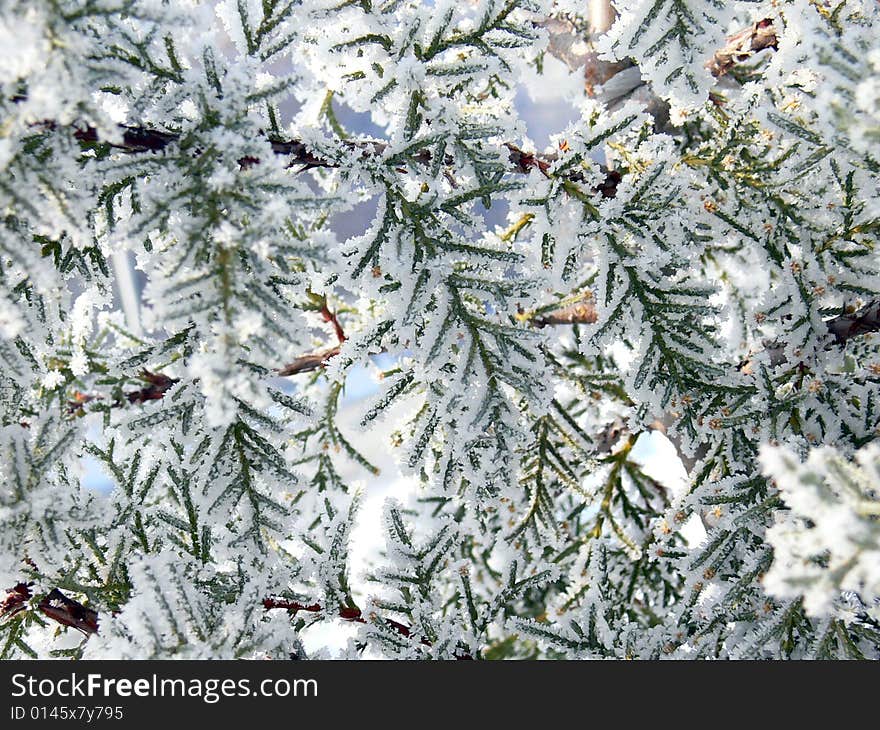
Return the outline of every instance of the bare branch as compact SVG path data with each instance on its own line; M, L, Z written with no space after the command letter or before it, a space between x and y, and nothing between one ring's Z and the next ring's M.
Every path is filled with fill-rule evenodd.
M290 601L283 599L267 598L262 601L265 610L282 609L287 610L293 617L300 611L315 613L322 612L323 608L319 603L305 604L294 601ZM410 637L414 631L408 626L392 619L379 617L374 614L369 617L374 621L380 621L404 637ZM367 620L363 618L361 610L356 606L348 606L339 608L338 617L347 621L366 624ZM456 654L455 658L461 660L472 660L472 656L468 654ZM423 637L419 640L422 645L429 647L433 645L427 638Z
M530 321L537 327L541 327L552 325L592 324L598 321L598 314L594 304L590 301L581 301L553 311L545 315L533 317Z
M55 588L39 601L36 608L44 615L59 624L76 629L85 635L89 636L98 632L98 612L66 596L59 590ZM30 584L20 583L10 590L0 606L0 617L8 618L25 610L27 602L32 596Z
M768 19L757 21L754 25L739 32L728 38L726 45L717 51L707 65L713 76L720 77L729 72L735 65L746 62L759 52L768 48L777 49L777 36L772 20Z
M838 345L843 346L851 338L880 330L880 299L870 302L855 312L843 314L826 321L829 330Z
M289 376L307 372L313 371L324 365L329 359L340 353L340 346L335 346L330 348L313 353L300 356L291 362L285 365L277 371L278 376Z

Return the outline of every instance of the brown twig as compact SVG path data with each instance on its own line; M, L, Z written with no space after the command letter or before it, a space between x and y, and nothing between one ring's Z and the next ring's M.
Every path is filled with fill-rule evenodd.
M828 330L835 340L836 344L843 346L850 338L873 332L880 331L880 300L873 300L856 311L839 315L827 321Z
M324 321L331 323L340 346L346 341L346 337L339 321L336 313L330 311L325 301L322 305L320 311Z
M769 19L762 19L750 27L743 30L728 38L724 47L715 53L706 66L714 76L720 78L738 64L746 62L759 52L769 48L776 50L778 41L773 21Z
M46 616L60 624L74 628L78 630L87 636L98 632L98 613L94 610L83 605L78 602L67 597L59 589L54 589L38 603L39 610Z
M509 153L508 158L513 166L514 171L524 174L528 174L531 169L538 169L545 177L549 177L548 171L552 163L552 159L545 159L533 153L528 153L511 143L505 143L504 147L508 149Z
M284 599L278 599L269 597L262 600L263 605L266 610L271 610L280 609L289 611L293 615L300 611L312 612L315 613L323 610L321 605L317 603L311 604L303 604L295 601L291 601Z
M28 584L24 583L20 583L8 590L6 597L0 604L0 617L10 617L25 609L24 608L31 595Z
M550 177L549 169L560 156L556 153L541 155L527 152L511 143L505 143L504 147L508 150L508 158L514 171L523 174L527 174L534 168L546 177ZM618 185L622 179L622 174L617 170L610 169L600 166L601 171L605 174L605 178L600 184L593 188L593 192L597 193L604 198L615 198ZM585 180L585 175L580 171L576 170L565 173L562 177L572 182L581 182Z
M154 373L143 368L138 376L149 384L145 387L124 393L125 399L130 403L144 403L148 401L161 399L170 388L180 380L160 373ZM72 397L67 404L68 414L82 414L84 405L95 400L101 400L103 396L86 394L75 390ZM118 400L111 404L117 408L122 405L122 400Z
M323 608L319 603L305 604L294 601L290 601L283 599L267 598L263 600L263 605L266 610L280 609L287 610L293 617L300 611L315 613L322 612ZM340 607L337 615L342 619L347 621L365 624L368 622L363 617L361 610L355 606ZM413 634L412 629L408 626L393 619L370 616L376 620L380 620L400 635L408 638ZM456 654L456 659L463 660L472 660L472 656L468 654ZM420 643L429 647L433 645L426 637L421 637Z
M534 317L530 320L534 326L541 327L558 325L591 324L595 323L598 319L598 314L594 304L589 301L581 301L553 311L541 316Z
M333 357L339 354L340 350L340 346L335 346L317 352L308 354L298 357L291 362L285 365L277 371L277 376L290 376L315 370L322 366Z
M331 358L339 354L342 345L347 339L336 313L331 311L324 298L319 311L324 321L332 325L338 344L320 351L304 355L278 369L277 374L281 376L288 376L315 370L327 363Z
M147 401L161 399L170 388L180 380L176 378L172 378L161 373L153 373L143 368L139 376L149 384L141 389L125 393L125 396L129 403L143 403Z
M59 624L76 629L85 635L89 636L98 632L98 612L66 596L59 589L54 588L38 602L37 609L44 615ZM8 592L4 600L0 605L0 617L8 618L26 609L26 605L32 596L30 588L31 584L19 583Z

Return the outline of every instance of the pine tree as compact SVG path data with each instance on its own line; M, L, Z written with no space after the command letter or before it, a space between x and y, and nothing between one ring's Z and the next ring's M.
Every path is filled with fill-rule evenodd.
M588 658L877 658L880 654L878 527L880 392L880 5L872 0L747 2L621 1L607 35L583 3L543 0L339 1L2 0L0 38L13 51L0 60L0 391L0 586L0 657L228 658L329 656L307 640L319 627L351 637L339 655L417 659ZM523 80L547 74L555 52L587 78L574 120L536 150L516 104ZM413 489L374 518L362 508L361 479L380 474L365 435L382 422L394 424L390 449ZM639 449L663 433L688 474L683 490L652 470ZM353 433L342 424L347 384L364 367L380 377ZM353 557L353 532L360 526L385 536L385 551L364 569ZM85 460L99 464L111 487L106 494L82 485ZM122 290L130 264L143 284L140 315ZM590 50L581 56L555 36L560 29Z

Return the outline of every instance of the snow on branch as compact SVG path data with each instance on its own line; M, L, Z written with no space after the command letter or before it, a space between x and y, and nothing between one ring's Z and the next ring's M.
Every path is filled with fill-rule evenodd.
M518 0L359 2L224 0L207 4L36 0L7 4L0 21L0 173L0 586L0 657L514 659L519 658L878 658L880 652L876 570L876 447L880 424L880 163L880 5L873 0L748 2L648 0L624 3ZM375 500L389 489L397 496L380 511Z

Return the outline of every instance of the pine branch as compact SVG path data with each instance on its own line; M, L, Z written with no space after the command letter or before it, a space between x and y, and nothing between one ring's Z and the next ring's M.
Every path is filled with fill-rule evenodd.
M98 633L99 617L96 611L66 596L55 587L37 605L37 609L48 618L64 626L74 628L88 636ZM25 610L27 602L32 596L30 584L20 583L9 590L0 607L0 617L9 618ZM318 613L324 610L319 603L307 604L282 599L266 598L261 602L266 610L287 610L292 616L300 611ZM359 623L368 623L357 606L339 608L338 617L347 621ZM409 638L412 634L412 628L392 619L385 618L381 620L402 636ZM469 654L456 655L456 659L467 660L473 659ZM421 643L426 646L432 646L431 642L422 637Z
M826 321L829 330L838 346L844 346L850 338L880 330L880 300L874 300L856 312L838 316ZM336 316L324 306L321 311L322 317L333 325L339 344L313 353L302 355L277 370L277 376L286 377L316 370L340 353L340 346L347 339ZM557 326L580 324L595 324L599 319L594 303L581 301L541 315L526 315L527 319L536 327ZM143 370L142 376L152 384L142 389L125 394L130 403L139 403L160 398L178 380ZM775 365L780 362L782 345L769 344L767 348ZM84 397L75 402L71 402L71 408L79 409L90 397ZM739 369L749 367L746 360Z
M839 315L825 321L828 331L834 338L834 344L842 347L852 338L875 332L880 330L880 299L870 302L854 312ZM544 315L530 318L537 326L575 324L591 324L597 321L598 315L594 305L589 301L576 303ZM766 348L770 353L773 364L780 364L782 344L768 343ZM748 360L741 367L747 365Z
M579 302L540 315L532 313L523 315L522 319L537 327L542 328L546 326L582 324L591 324L597 322L597 313L594 305L589 302ZM346 339L334 315L330 318L324 315L326 321L332 322L337 333L340 345L332 346L316 352L303 355L299 357L277 370L277 376L290 376L313 371L323 366L333 357L340 353L340 346Z
M880 300L874 300L854 312L839 315L825 321L829 332L835 339L828 347L838 346L843 348L850 338L880 331ZM667 431L675 419L671 412L651 423L650 429L658 431L666 435L675 448L687 473L691 472L694 467L708 452L708 443L703 443L698 446L693 455L686 454L682 448L680 435L669 435ZM597 439L600 452L608 452L627 428L620 420L612 423ZM785 360L783 343L767 342L764 346L772 365L781 365ZM738 369L745 374L751 374L752 359L748 358L739 364Z
M98 616L97 612L66 596L56 588L49 592L37 605L37 609L46 616L59 624L77 629L87 636L98 632ZM30 584L19 583L9 591L0 606L0 617L9 618L25 610L27 602L32 596ZM266 610L277 609L285 609L296 615L297 611L320 612L324 609L318 604L305 605L296 602L267 598L262 602ZM366 623L359 608L342 607L339 612L339 617L345 620ZM411 632L409 628L397 622L389 621L389 624L403 635L409 636Z
M870 302L854 312L839 315L825 321L829 333L834 337L834 344L843 347L851 338L880 331L880 299ZM535 326L542 327L549 325L592 324L598 320L598 314L593 303L589 301L582 301L564 307L544 315L529 316ZM781 356L782 345L768 342L766 349L770 351L771 363L776 364L782 363Z
M74 128L73 136L80 142L94 144L106 144L113 148L134 154L161 151L179 139L179 134L131 125L118 125L123 134L120 142L108 142L100 138L98 132L94 127ZM338 168L339 163L321 158L311 153L301 140L269 140L274 154L291 157L289 166L302 165L305 169L316 168ZM357 141L345 140L343 144L353 150L361 150L365 157L381 155L387 147L386 143L376 140ZM240 166L245 168L260 164L260 158L249 156L238 159ZM430 151L422 150L413 157L418 161L426 164L431 161ZM55 129L58 125L50 120L40 123L50 129Z
M844 347L850 339L880 330L880 299L870 302L854 312L841 314L825 321L829 333L833 338L833 342L829 343L829 347L835 346ZM784 343L773 341L766 341L764 345L764 350L767 354L771 365L776 366L785 362ZM751 373L752 358L750 356L739 364L739 370L746 374Z
M844 347L850 338L880 331L880 300L874 300L854 312L839 315L830 319L825 322L829 332L834 338L834 342L829 344L829 348L835 346ZM681 447L681 436L667 436L675 448L686 472L690 473L697 462L704 458L708 450L708 444L704 442L698 446L693 455L687 455ZM785 362L784 344L777 342L768 342L763 344L771 365L779 365ZM672 415L668 413L651 425L652 430L657 430L666 435L668 427L675 421ZM752 360L750 356L738 365L738 369L744 374L752 374Z
M633 65L633 61L608 61L601 58L592 48L591 40L609 29L613 18L613 8L598 14L601 19L598 24L592 23L585 29L563 16L552 16L535 24L550 31L551 41L547 50L573 70L583 66L588 94L594 97L596 87L602 86L617 74ZM718 49L705 66L715 78L719 78L725 75L738 64L745 63L762 50L777 48L777 35L772 20L765 18L729 37L723 47ZM597 6L607 5L606 0L598 0Z
M73 136L81 142L91 144L106 144L113 148L132 154L160 152L179 139L179 134L130 125L118 125L122 132L121 142L109 142L102 140L94 127L73 128ZM342 163L320 157L310 151L300 139L286 140L269 140L273 154L290 157L288 167L301 166L300 171L316 168L333 169L339 168ZM557 158L557 154L541 155L525 152L512 143L505 143L512 172L527 174L533 169L538 169L546 175L549 168ZM360 151L363 158L380 157L388 149L388 144L380 140L342 140L342 144L352 150ZM621 175L616 170L605 170L606 178L594 191L607 198L614 197ZM422 165L429 165L433 159L430 149L422 148L409 158ZM260 159L251 155L238 159L240 167L245 168L260 164ZM578 171L564 173L563 177L574 182L582 181L585 177ZM59 125L52 121L44 121L39 124L49 129L56 129ZM446 155L443 163L451 166L454 162L452 155ZM395 168L404 173L405 168Z

